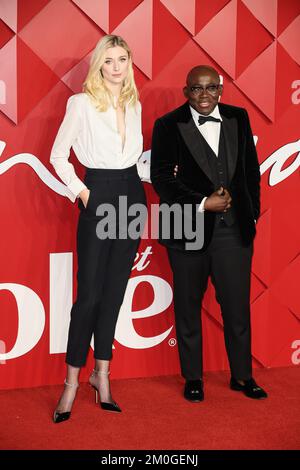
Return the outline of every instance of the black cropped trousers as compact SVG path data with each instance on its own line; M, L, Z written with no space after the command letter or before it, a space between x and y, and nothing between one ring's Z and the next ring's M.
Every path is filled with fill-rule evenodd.
M92 335L94 335L94 358L101 360L110 360L112 356L112 345L119 311L122 304L128 281L137 251L140 238L134 239L124 235L130 222L135 217L124 217L124 213L120 214L120 195L129 207L135 203L146 204L144 190L135 165L129 168L118 170L86 168L85 183L90 192L86 209L79 198L78 203L80 211L77 233L77 257L78 261L77 282L77 297L71 311L66 358L66 363L75 367L80 367L85 364ZM107 218L108 211L100 215L96 214L97 206L109 203L109 209L115 208L115 217ZM96 231L98 224L104 221L105 217L108 222L105 226L109 235L107 238L99 237Z

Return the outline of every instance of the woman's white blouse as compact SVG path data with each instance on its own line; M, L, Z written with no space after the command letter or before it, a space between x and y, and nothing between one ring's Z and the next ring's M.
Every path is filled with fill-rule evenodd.
M122 150L122 138L117 128L117 118L116 111L112 106L105 112L98 111L86 93L81 93L71 96L68 100L65 115L53 145L50 157L50 161L58 175L69 189L68 196L73 203L80 192L87 187L77 176L74 167L69 161L70 151L72 147L79 161L86 167L91 168L114 169L124 169L137 164L138 172L143 179L143 165L138 163L143 149L143 139L141 125L141 105L139 101L135 107L126 105L125 114L125 141L124 146Z

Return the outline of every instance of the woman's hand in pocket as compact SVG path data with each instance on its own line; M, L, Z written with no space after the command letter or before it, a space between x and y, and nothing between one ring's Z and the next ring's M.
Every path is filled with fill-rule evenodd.
M80 197L83 204L86 209L90 195L90 191L89 189L85 189L83 190L79 193L79 197Z

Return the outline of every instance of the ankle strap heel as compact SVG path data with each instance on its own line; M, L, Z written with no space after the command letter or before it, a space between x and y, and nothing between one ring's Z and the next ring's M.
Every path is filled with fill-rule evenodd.
M100 398L100 407L104 410L114 412L121 412L121 410L119 406L115 401L109 402L105 402L101 401L99 391L97 387L91 383L90 383L93 388L94 388L95 392L95 400L96 404L98 404ZM93 369L91 376L91 377L100 376L105 376L109 377L110 371L104 371Z
M79 387L79 384L72 384L68 383L66 379L64 380L64 384L70 387L77 388Z
M69 419L71 415L71 411L67 411L63 412L57 411L57 409L55 409L53 416L53 422L56 423L60 423ZM65 378L64 383L65 385L72 388L76 390L79 386L79 384L73 384L69 383Z
M92 374L92 375L96 375L98 376L103 375L107 375L107 377L110 373L110 371L104 371L93 369Z

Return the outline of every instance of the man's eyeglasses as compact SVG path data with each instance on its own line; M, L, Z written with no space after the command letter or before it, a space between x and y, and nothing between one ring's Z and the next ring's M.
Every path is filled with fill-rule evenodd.
M216 95L221 86L221 85L212 84L205 87L203 87L198 85L192 86L190 87L190 91L196 96L201 94L205 91L212 95Z

